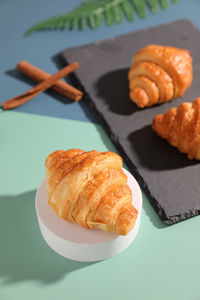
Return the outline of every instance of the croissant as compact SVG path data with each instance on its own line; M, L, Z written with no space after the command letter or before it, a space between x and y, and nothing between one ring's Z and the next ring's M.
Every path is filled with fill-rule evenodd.
M140 107L152 106L156 104L167 102L174 98L182 96L191 83L193 78L192 69L192 58L190 53L188 50L171 47L156 45L148 45L137 52L133 59L133 63L128 74L130 93L130 99Z
M132 204L132 193L127 184L127 178L122 169L122 160L120 156L112 152L104 152L92 151L86 152L79 149L71 149L66 151L60 150L54 152L48 155L45 162L46 170L47 185L48 203L57 214L61 218L65 219L66 221L79 224L85 228L96 228L110 232L115 232L121 235L126 235L134 226L138 213L136 209Z
M193 103L186 102L182 103L176 108L172 108L168 110L165 114L160 114L154 117L152 124L153 130L160 136L168 141L171 145L177 147L181 152L189 154L188 155L189 160L194 158L198 160L200 159L200 98L196 98Z

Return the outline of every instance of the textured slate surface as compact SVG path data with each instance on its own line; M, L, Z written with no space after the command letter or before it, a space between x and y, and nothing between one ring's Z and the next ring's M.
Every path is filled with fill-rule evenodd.
M92 110L105 129L143 189L154 208L163 222L167 224L172 224L194 216L200 213L200 186L199 182L200 168L200 163L196 161L191 161L187 159L186 155L179 153L177 149L172 147L165 141L160 138L152 131L151 126L152 119L156 114L164 112L171 107L177 106L184 101L192 101L196 97L200 96L199 90L200 58L200 32L189 20L180 20L172 23L155 27L84 46L65 50L59 54L63 64L77 60L80 64L80 68L71 78L73 82L85 91L85 97L84 101ZM132 57L140 48L153 43L190 49L193 57L194 78L191 86L182 98L176 99L169 103L141 110L137 108L135 104L130 101L128 95L129 91L128 86L127 73L131 63Z

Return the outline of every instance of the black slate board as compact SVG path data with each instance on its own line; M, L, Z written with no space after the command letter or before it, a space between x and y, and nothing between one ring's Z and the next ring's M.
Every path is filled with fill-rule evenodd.
M75 61L80 62L80 68L71 78L74 83L85 92L84 102L90 107L107 132L150 201L162 221L166 224L172 224L194 216L200 214L200 162L188 160L185 154L181 154L177 149L171 146L164 140L160 138L152 131L151 126L152 119L156 114L165 112L171 107L175 107L184 101L192 101L196 97L200 96L199 88L200 84L200 31L188 20L180 20L175 22L124 35L111 39L83 46L62 51L59 56L63 64ZM139 109L129 99L129 92L127 75L133 56L140 48L152 43L185 48L191 51L193 57L194 77L192 84L183 97L168 103L145 109Z

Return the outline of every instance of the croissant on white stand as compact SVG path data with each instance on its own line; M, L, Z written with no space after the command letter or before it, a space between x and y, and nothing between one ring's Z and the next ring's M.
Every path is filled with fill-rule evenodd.
M61 219L62 218L69 222L77 223L86 228L96 228L111 232L115 232L120 235L124 235L128 234L135 224L138 212L132 204L132 193L127 184L127 178L122 169L122 158L118 155L112 152L104 152L92 151L86 152L79 149L71 149L66 151L60 150L54 152L48 155L45 162L46 170L47 185L48 203Z
M190 85L193 77L192 60L191 54L188 50L172 47L156 45L148 45L137 52L133 59L133 63L128 74L130 93L130 99L137 104L141 108L161 103L167 102L174 98L181 97Z

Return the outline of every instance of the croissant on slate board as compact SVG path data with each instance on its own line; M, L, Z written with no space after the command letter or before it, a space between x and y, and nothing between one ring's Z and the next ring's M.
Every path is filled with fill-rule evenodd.
M182 152L188 154L188 158L191 159L196 158L194 159L200 160L200 98L196 98L192 103L188 102L181 103L177 108L172 108L168 110L165 114L160 114L155 116L152 123L152 127L155 132L160 136L168 141L171 145L176 147Z
M112 152L104 152L92 151L86 152L79 149L70 149L66 151L62 150L56 151L48 155L45 162L46 170L47 185L48 203L61 219L62 218L70 222L77 223L86 228L96 228L111 232L115 232L121 235L126 235L134 227L138 213L136 209L132 204L132 193L127 184L127 178L122 169L122 158L118 155Z
M182 96L191 83L193 78L192 59L190 52L188 50L172 47L156 45L148 45L137 52L133 59L133 63L128 74L130 93L130 99L137 104L141 108L161 103L167 102L174 98Z

